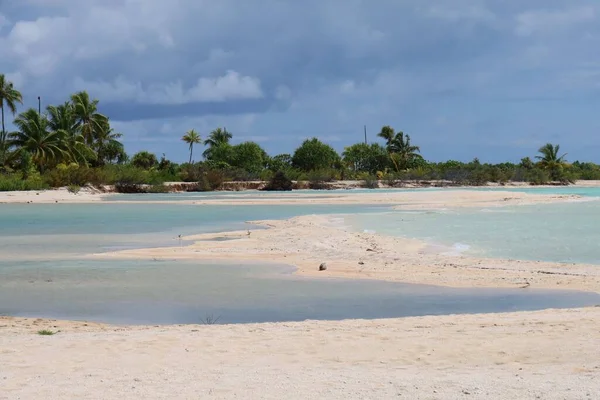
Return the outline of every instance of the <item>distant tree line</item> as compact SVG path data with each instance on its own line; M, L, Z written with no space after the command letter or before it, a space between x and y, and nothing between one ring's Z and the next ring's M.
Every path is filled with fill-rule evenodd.
M340 155L330 146L315 138L306 139L292 154L269 155L258 143L250 141L232 144L233 134L224 128L216 128L204 138L193 128L180 137L189 150L188 163L178 164L144 150L128 157L120 140L123 134L114 131L108 117L98 112L99 101L91 98L86 91L75 93L62 104L49 106L44 110L29 109L17 114L17 107L23 103L22 94L0 73L0 107L2 115L2 130L0 136L0 190L27 190L68 186L75 188L85 185L114 185L119 191L165 191L164 182L197 182L196 190L214 190L227 181L271 180L277 174L277 182L306 181L314 188L325 187L324 183L335 180L360 180L368 187L383 184L394 187L417 181L433 181L441 185L484 185L490 182L501 184L511 181L526 182L533 184L559 183L566 184L579 179L600 179L600 167L593 163L567 162L558 145L547 144L538 149L538 155L533 159L526 157L519 163L487 164L475 159L467 163L456 161L428 162L421 155L421 149L412 143L410 136L389 126L383 126L378 134L385 144L359 143L346 147ZM15 132L7 132L4 119L8 113L14 117ZM200 146L204 146L200 161L196 161Z

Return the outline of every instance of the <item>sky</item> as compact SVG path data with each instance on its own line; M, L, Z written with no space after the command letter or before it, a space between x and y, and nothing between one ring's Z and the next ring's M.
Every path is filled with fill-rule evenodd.
M485 162L519 161L547 142L558 143L571 160L600 161L600 1L591 0L166 0L0 0L0 69L24 95L24 108L37 107L37 95L42 97L42 106L65 102L74 91L85 90L100 101L99 110L109 116L115 129L123 134L127 152L148 150L176 161L186 161L188 152L180 137L192 127L204 137L214 128L225 126L234 136L234 142L256 141L271 154L290 153L306 138L317 137L339 150L364 139L363 125L371 142L384 124L409 134L426 159L436 161L451 159L468 161L476 157Z

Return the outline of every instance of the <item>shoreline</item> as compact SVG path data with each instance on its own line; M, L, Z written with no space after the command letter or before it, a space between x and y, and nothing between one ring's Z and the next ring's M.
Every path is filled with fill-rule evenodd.
M462 254L456 255L426 251L429 244L421 240L372 234L331 226L331 218L340 219L335 215L310 215L281 220L249 221L267 229L255 230L248 237L248 230L207 233L182 237L194 243L181 247L161 247L133 249L94 254L87 257L103 259L163 259L234 262L239 261L293 266L298 276L380 280L402 283L461 288L518 288L571 290L600 293L600 266L588 264L578 264L477 257ZM319 271L320 263L326 263L327 270ZM216 237L229 239L216 241Z
M600 349L596 340L600 327L600 306L571 309L410 317L366 320L362 319L218 325L114 325L80 321L0 316L0 351L4 368L0 376L0 398L38 398L97 399L99 393L108 398L209 398L292 399L321 398L334 399L373 398L449 399L453 398L492 399L587 399L600 391ZM208 233L183 237L195 243L183 247L147 248L95 254L87 257L108 259L145 258L264 261L296 266L298 275L385 280L458 287L568 289L600 292L600 266L475 258L427 253L423 241L354 231L340 224L339 215L312 215L280 220L254 221L268 229ZM375 193L382 200L404 203L404 207L487 207L580 201L577 197L506 192L464 191L434 191L393 194ZM327 204L344 204L344 196L333 196ZM327 271L318 272L320 262L327 262ZM49 330L53 335L40 337L39 330ZM356 195L365 202L370 196Z
M229 182L231 189L221 189L209 192L188 192L180 190L164 193L174 195L181 193L204 195L261 193L284 197L295 196L342 196L350 194L355 190L367 190L373 193L364 193L379 196L392 192L379 192L383 190L398 190L398 193L431 193L430 188L439 191L467 191L471 190L485 192L485 188L500 192L503 188L507 189L506 193L521 193L514 189L549 189L572 188L593 188L600 187L600 181L579 181L571 185L532 185L527 183L513 182L503 185L491 184L480 186L449 185L435 186L435 182L408 183L405 187L393 187L384 186L376 188L367 189L360 186L360 181L336 181L331 183L331 187L327 189L305 189L299 194L297 190L286 192L270 192L257 189L266 182L259 181L254 182ZM116 195L120 194L113 191L108 187L96 188L87 186L82 188L76 193L72 193L66 188L62 188L32 191L14 191L0 192L0 204L36 203L40 204L57 203L93 203L97 202L110 203L133 203L137 201L110 200ZM166 186L185 186L185 183L175 182L165 183ZM185 205L185 201L170 201L156 201L156 203L176 202ZM211 204L207 202L189 201L190 204ZM141 200L140 202L150 203L155 201ZM153 195L150 193L140 193L139 195Z
M343 219L343 214L299 216L281 220L246 221L267 229L256 230L226 231L184 236L183 240L194 243L181 247L161 247L134 249L94 254L93 258L154 259L175 259L236 262L241 260L294 266L296 275L311 277L336 277L350 279L371 279L405 283L464 288L515 288L564 289L600 293L600 267L595 265L480 257L461 254L455 255L427 251L429 244L422 240L359 232L343 226L335 226L330 221ZM226 201L222 199L190 202L196 205L215 204L228 205L265 204L349 204L385 205L393 209L440 209L470 207L499 207L597 200L573 195L542 195L517 192L456 190L452 191L383 193L377 194L343 195L306 199L301 196L268 198L264 201L240 199ZM318 271L321 263L327 263L327 271Z

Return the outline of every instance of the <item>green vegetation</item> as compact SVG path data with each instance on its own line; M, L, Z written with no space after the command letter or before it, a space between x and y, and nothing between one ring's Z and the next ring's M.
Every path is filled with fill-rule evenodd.
M57 333L49 330L39 330L37 333L38 335L47 336L55 335Z
M111 127L109 118L100 112L100 103L84 91L74 94L62 104L49 106L41 112L35 109L17 110L23 102L22 94L0 73L0 103L2 114L2 130L0 136L0 191L31 190L65 187L74 194L87 185L97 186L112 185L117 191L131 193L166 192L170 188L164 182L188 182L193 183L179 188L197 191L216 190L229 181L267 180L269 190L291 190L292 181L305 181L304 187L323 189L333 180L360 180L363 187L374 188L381 186L399 187L410 184L459 185L484 185L490 183L525 182L533 184L567 184L579 179L600 179L600 165L577 161L568 164L558 145L548 143L541 147L534 158L525 157L518 163L486 164L476 159L467 163L457 161L427 162L421 154L421 148L411 142L411 136L390 126L384 126L378 134L384 143L359 143L346 147L341 155L317 138L306 139L292 154L269 155L258 143L250 141L232 144L233 134L224 128L216 128L207 135L204 141L195 129L188 130L180 139L189 147L188 163L178 164L147 151L140 151L129 158L120 140L123 136ZM7 132L4 119L9 115L14 118L15 132ZM204 146L203 161L194 162L194 152L198 146Z

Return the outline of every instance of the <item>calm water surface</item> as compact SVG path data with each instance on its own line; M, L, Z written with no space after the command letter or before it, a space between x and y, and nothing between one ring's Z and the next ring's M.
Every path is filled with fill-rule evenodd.
M82 255L121 248L178 245L177 235L251 228L245 221L282 218L310 214L340 214L337 219L356 229L426 239L438 250L466 251L481 255L579 262L600 262L596 245L600 237L597 229L600 213L600 202L435 212L398 212L385 207L362 206L294 205L240 206L157 204L150 201L170 200L172 195L123 196L130 200L150 199L148 203L98 204L0 204L0 314L92 320L119 323L196 323L210 316L220 316L220 322L254 322L314 319L374 318L440 314L532 310L553 307L573 307L600 304L600 297L594 294L524 290L463 290L372 281L350 281L338 279L305 279L291 275L290 267L240 264L232 265L170 261L83 260ZM270 196L263 193L176 194L187 201L197 197ZM584 196L594 197L599 194L586 189ZM313 196L332 195L325 191ZM365 189L355 195L373 192Z
M90 320L113 323L165 324L170 323L200 323L209 317L218 318L220 323L232 323L292 321L315 319L379 318L462 313L501 312L595 305L600 303L600 295L572 292L521 290L455 289L384 282L335 279L309 279L291 275L292 268L275 266L216 264L212 265L178 261L85 261L23 263L18 266L0 262L0 314L24 316Z

